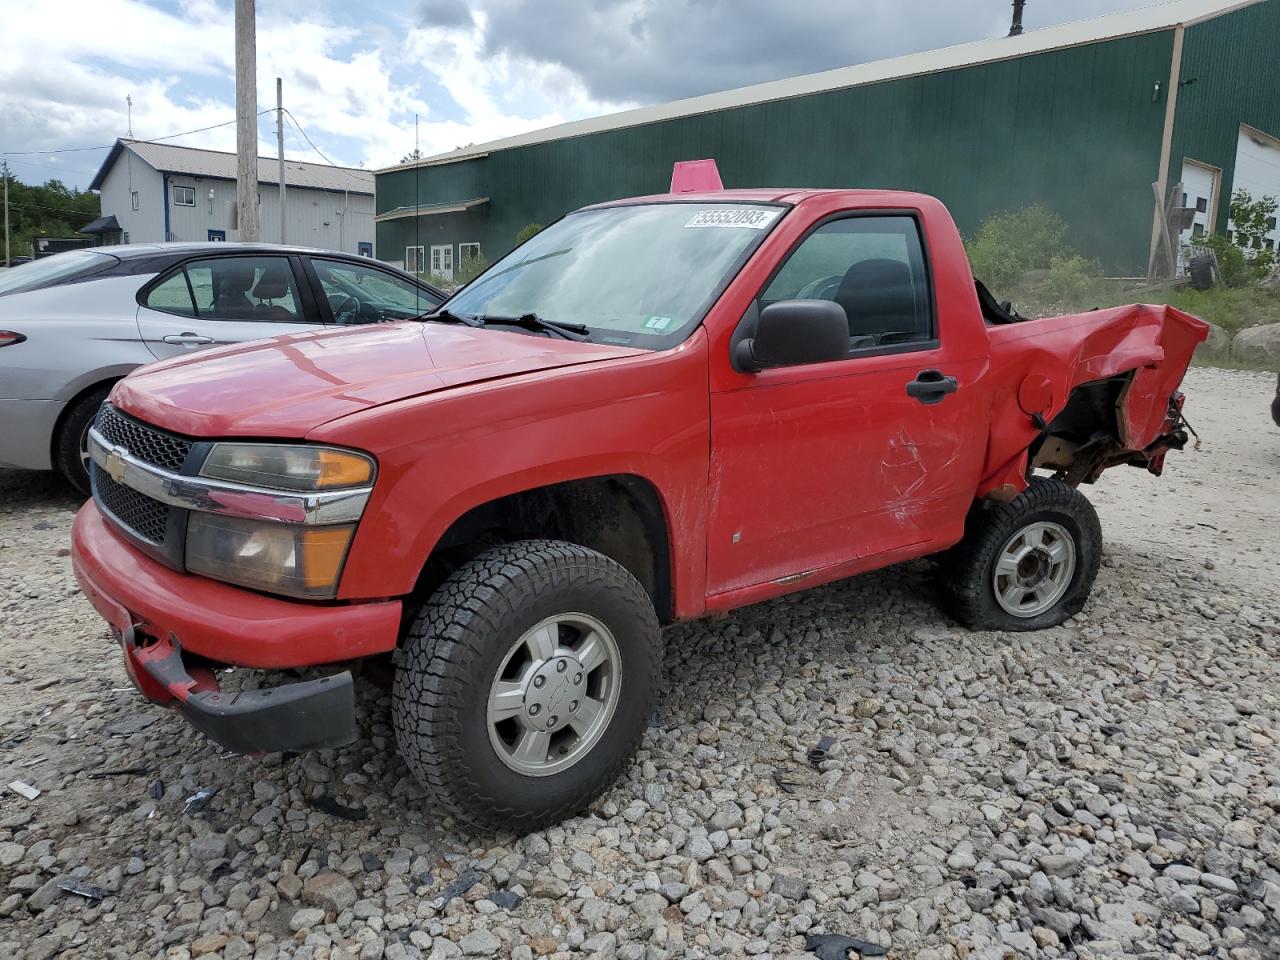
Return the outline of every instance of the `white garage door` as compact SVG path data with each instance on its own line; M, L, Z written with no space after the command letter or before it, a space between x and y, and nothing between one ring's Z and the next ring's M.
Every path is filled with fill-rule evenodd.
M1240 190L1248 191L1255 200L1268 196L1280 200L1280 140L1248 126L1242 126L1239 137L1233 186L1233 192ZM1280 244L1280 231L1274 218L1270 222L1271 230L1265 243L1271 249L1276 249ZM1234 231L1234 224L1229 224L1229 230Z

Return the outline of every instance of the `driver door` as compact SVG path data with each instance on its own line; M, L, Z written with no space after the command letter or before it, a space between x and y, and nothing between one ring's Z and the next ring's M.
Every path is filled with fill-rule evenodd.
M294 259L286 256L217 256L191 260L176 266L141 290L137 318L138 329L149 351L160 360L218 346L249 341L323 327L311 299L300 283Z

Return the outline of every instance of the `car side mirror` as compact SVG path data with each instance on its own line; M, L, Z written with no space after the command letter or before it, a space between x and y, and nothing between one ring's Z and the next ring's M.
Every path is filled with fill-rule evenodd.
M733 361L735 368L744 372L756 372L765 368L819 363L843 359L848 355L850 338L846 312L840 304L828 300L798 299L773 303L760 312L753 335L734 344Z

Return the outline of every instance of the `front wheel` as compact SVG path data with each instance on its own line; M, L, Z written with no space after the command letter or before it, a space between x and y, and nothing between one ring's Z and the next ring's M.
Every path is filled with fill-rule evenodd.
M1095 510L1083 493L1061 481L1039 478L1008 504L980 504L969 519L964 539L943 558L939 573L943 604L957 620L973 629L1031 630L1058 625L1081 610L1088 599L1101 559L1101 529Z
M88 447L88 433L102 404L110 393L109 386L95 389L77 401L66 414L54 444L54 465L58 472L79 492L87 497L92 493L90 475L90 457Z
M450 575L413 619L404 638L394 685L394 724L400 749L413 773L454 816L484 828L526 831L557 821L583 809L615 780L635 751L653 707L661 670L661 637L652 603L640 584L622 566L594 551L565 542L542 540L506 544L487 551Z

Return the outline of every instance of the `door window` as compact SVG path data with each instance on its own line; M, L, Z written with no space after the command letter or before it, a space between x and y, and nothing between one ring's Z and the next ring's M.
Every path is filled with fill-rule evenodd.
M196 316L191 289L188 284L185 272L180 268L152 288L146 295L145 303L147 307L163 312L192 317Z
M849 217L828 222L810 234L790 256L762 293L759 306L792 299L820 299L834 301L844 308L849 323L850 351L932 340L933 336L932 308L922 243L916 221L910 216Z
M423 246L409 246L405 248L405 260L404 267L407 272L414 274L420 274L424 271Z
M417 316L437 306L440 299L407 279L374 267L353 263L312 258L312 263L336 323L349 324L392 321Z
M292 269L288 259L283 257L225 257L187 263L185 269L199 317L209 319L288 322L301 321Z

